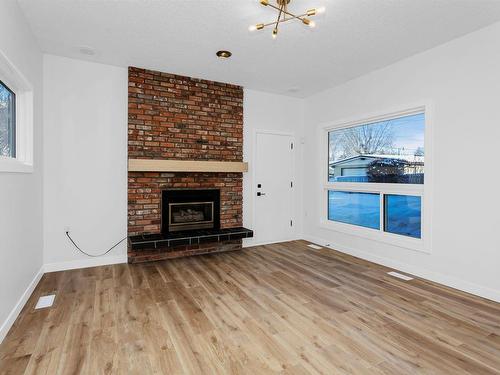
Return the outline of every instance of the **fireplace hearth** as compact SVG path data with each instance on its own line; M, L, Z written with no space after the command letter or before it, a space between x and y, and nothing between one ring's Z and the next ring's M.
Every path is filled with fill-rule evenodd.
M220 211L220 189L168 189L162 191L161 233L142 234L129 237L129 263L136 263L175 258L183 256L239 250L242 248L242 239L254 237L252 231L242 227L221 228Z

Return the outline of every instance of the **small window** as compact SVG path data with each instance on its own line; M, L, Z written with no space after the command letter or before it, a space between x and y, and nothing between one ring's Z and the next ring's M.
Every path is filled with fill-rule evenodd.
M0 156L14 158L16 157L16 137L15 130L16 132L15 104L16 102L15 93L0 80Z
M389 195L384 195L384 204L385 208L384 217L384 231L392 233L417 238L421 238L421 196L399 195L387 194Z
M330 191L328 193L328 220L335 221L375 229L380 229L380 195L373 193L348 192L340 191Z

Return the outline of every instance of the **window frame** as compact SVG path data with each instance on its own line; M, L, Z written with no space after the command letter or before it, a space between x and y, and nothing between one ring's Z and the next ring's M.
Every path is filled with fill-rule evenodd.
M426 103L405 107L409 109L401 110L387 111L337 122L322 124L320 133L321 173L320 225L322 228L388 244L411 250L427 253L431 253L431 203L432 195L431 191L432 175L432 105L427 101ZM410 115L415 115L423 112L425 116L424 138L425 148L424 184L381 183L359 182L335 182L329 181L329 158L328 154L329 140L329 132ZM379 194L380 204L380 229L375 229L328 220L328 190L352 192L372 193ZM384 215L385 208L384 201L384 196L389 194L421 196L421 238L417 238L386 232L383 224L385 220Z
M15 127L14 131L15 137L15 157L0 156L0 173L31 173L34 171L33 166L33 110L34 97L33 88L31 84L14 64L0 51L0 80L9 90L15 94Z

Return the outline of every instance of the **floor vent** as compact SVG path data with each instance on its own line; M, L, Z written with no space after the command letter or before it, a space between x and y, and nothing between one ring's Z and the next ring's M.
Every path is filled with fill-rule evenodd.
M322 247L314 244L308 244L310 245L306 245L309 247L317 250L322 249Z
M35 307L35 309L40 309L50 307L53 305L55 299L55 295L53 293L52 295L48 295L40 297Z
M413 277L408 276L397 272L392 271L387 273L392 276L406 281L413 280Z

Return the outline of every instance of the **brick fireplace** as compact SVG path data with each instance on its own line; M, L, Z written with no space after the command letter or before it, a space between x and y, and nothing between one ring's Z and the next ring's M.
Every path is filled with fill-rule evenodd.
M192 160L241 162L243 158L243 88L238 86L130 67L129 72L128 105L128 159L183 160ZM157 172L135 171L128 173L128 233L131 238L156 238L163 233L162 228L162 194L170 190L217 190L219 199L217 226L222 230L242 228L242 173L212 172ZM129 261L133 262L138 259L154 260L229 249L227 242L220 242L211 246L189 243L158 252L157 243L150 249L156 256L145 257L148 251L129 249ZM230 248L241 247L241 240L234 236Z

